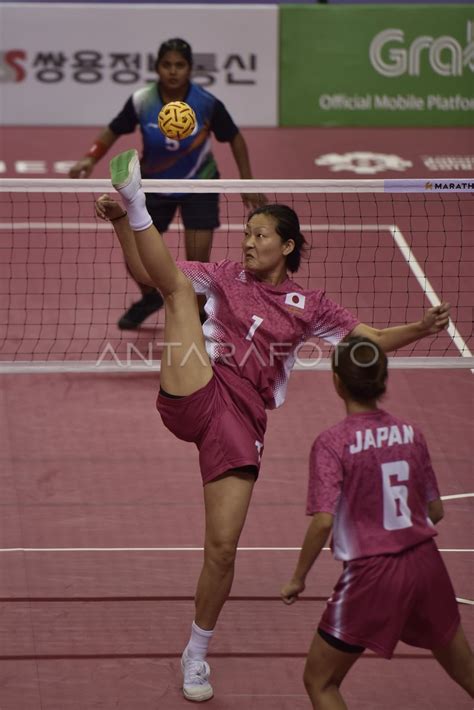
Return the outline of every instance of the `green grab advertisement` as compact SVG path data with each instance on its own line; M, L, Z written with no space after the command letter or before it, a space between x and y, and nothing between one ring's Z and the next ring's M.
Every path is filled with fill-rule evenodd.
M280 126L474 126L474 7L459 5L318 6L282 5L280 12Z

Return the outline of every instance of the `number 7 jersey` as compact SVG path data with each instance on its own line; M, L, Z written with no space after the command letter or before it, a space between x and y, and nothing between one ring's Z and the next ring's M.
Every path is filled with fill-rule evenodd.
M428 517L428 503L440 497L436 479L423 435L409 424L380 409L347 416L343 421L321 433L314 443L311 451L307 506L307 513L325 512L335 515L333 530L332 547L335 558L346 561L369 556L397 553L414 546L436 535L435 529Z
M268 284L257 279L252 273L245 270L241 264L225 260L217 263L178 262L179 267L191 281L196 292L207 296L206 310L207 318L203 328L207 351L211 361L230 367L254 386L269 409L280 406L285 398L289 375L297 357L298 347L312 336L319 337L335 345L352 330L359 322L350 312L327 298L322 290L305 290L289 278L279 285Z

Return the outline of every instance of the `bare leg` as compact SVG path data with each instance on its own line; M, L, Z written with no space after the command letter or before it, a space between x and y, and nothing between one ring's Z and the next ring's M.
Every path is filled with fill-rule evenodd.
M460 625L451 642L442 648L433 650L433 655L450 676L454 680L472 697L474 697L474 658L472 652L461 625Z
M213 230L197 230L185 229L185 238L186 256L187 260L192 261L208 262L210 257L213 237ZM204 306L206 302L206 297L202 295L197 296L199 311L202 319L205 317Z
M131 271L127 263L125 261L125 264L127 271L131 277L135 282L140 290L142 297L151 293L156 293L156 288L153 287L142 283L136 280Z
M347 673L362 654L342 652L331 646L316 633L311 646L307 659L304 674L304 683L308 694L311 700L314 710L347 710L347 706L343 699L339 689L342 682Z
M211 364L206 351L194 290L190 281L178 267L161 235L154 225L146 209L145 198L141 185L138 155L133 149L115 157L110 163L112 182L121 195L124 205L128 212L128 221L133 231L134 239L128 230L120 230L119 237L125 257L136 278L140 272L146 274L146 278L139 278L140 282L155 285L160 291L165 303L165 351L162 358L160 380L163 388L171 394L186 396L205 386L213 376Z
M208 262L210 257L213 237L213 230L197 230L185 229L185 237L186 259L190 261L195 261Z
M255 481L255 474L233 471L205 485L204 490L206 521L204 564L198 581L195 599L196 612L195 617L196 624L203 629L210 630L214 628L221 610L230 593L234 575L234 565L238 541L245 521Z

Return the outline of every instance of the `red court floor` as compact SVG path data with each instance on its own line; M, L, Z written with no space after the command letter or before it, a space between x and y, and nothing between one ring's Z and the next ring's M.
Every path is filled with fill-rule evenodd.
M194 447L176 440L161 425L153 407L158 383L155 375L36 375L3 375L0 417L6 440L2 448L1 563L0 601L2 632L0 703L3 710L129 708L174 710L185 705L179 691L179 658L193 613L193 591L200 564L203 524L200 479ZM304 657L325 601L338 575L339 566L326 551L311 573L305 599L287 608L278 599L279 589L293 567L300 546L307 523L304 513L307 456L314 434L343 416L327 373L295 372L292 377L287 405L270 415L263 468L241 542L232 599L224 609L210 653L216 694L211 706L218 708L280 709L308 708L301 680ZM472 491L471 402L466 393L471 384L469 371L393 372L386 407L423 427L444 496L460 495ZM472 704L426 653L400 644L391 663L368 654L360 661L345 684L349 707L359 710L402 707L411 710L469 709ZM472 497L446 500L446 519L440 524L438 542L460 598L472 598ZM471 606L460 605L463 621L471 639L474 630Z
M193 446L177 440L163 427L154 407L160 379L156 373L0 374L0 710L177 710L188 706L180 691L179 659L193 615L193 592L202 557L203 507L197 456ZM315 435L344 415L327 372L293 372L285 407L270 413L263 465L240 546L234 586L211 646L210 659L215 696L208 706L220 710L302 710L310 707L302 682L305 655L326 600L340 571L327 550L315 566L302 601L288 608L279 601L279 590L292 570L308 521L304 514L308 453ZM145 354L150 341L157 355L162 331L162 314L135 334L118 333L115 320L135 293L107 231L98 248L96 228L83 232L80 251L74 251L74 230L46 235L26 229L0 233L0 239L26 277L8 272L8 319L0 359L92 361L106 341L122 353L128 341ZM441 369L391 371L386 408L420 426L426 436L446 506L437 541L459 597L463 623L470 639L474 640L472 540L472 372ZM427 305L426 297L385 227L365 235L338 230L318 231L311 260L300 276L308 285L323 285L334 298L357 310L361 317L383 325L417 317ZM395 153L414 162L408 177L426 176L422 156L469 153L468 131L371 131L246 129L257 177L358 177L314 167L314 157L324 152L367 150ZM468 281L472 259L472 201L445 203L446 211L439 215L437 204L412 202L410 214L397 213L397 223L437 294L453 301L453 319L464 341L472 346L472 284ZM391 663L365 653L343 685L350 710L470 710L473 704L425 651L400 644ZM15 177L15 159L44 161L47 175L55 176L54 163L73 159L87 148L97 130L4 129L2 139L8 174ZM394 211L382 202L376 215L359 203L356 213L338 214L336 205L310 215L313 222L360 218L380 226ZM451 335L444 333L407 351L415 355L459 355ZM215 258L238 253L239 236L221 243L217 234ZM48 285L74 284L68 299L56 306ZM225 177L235 177L225 146L218 146ZM121 142L124 149L137 140L129 137ZM105 160L96 176L105 177ZM91 282L95 301L87 298Z

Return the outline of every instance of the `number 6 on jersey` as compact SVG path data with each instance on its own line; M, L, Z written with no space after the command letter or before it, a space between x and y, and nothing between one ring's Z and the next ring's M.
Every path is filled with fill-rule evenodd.
M408 505L408 487L400 481L409 481L409 466L407 461L402 460L382 464L383 494L383 512L384 518L383 525L386 530L394 530L407 528L412 525L411 511ZM393 483L392 478L396 480Z

